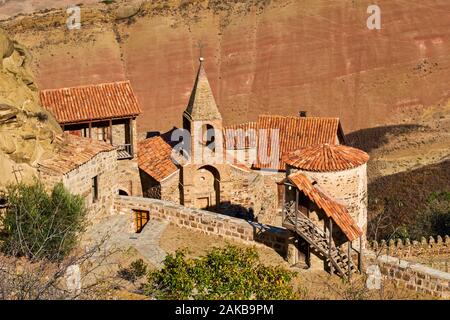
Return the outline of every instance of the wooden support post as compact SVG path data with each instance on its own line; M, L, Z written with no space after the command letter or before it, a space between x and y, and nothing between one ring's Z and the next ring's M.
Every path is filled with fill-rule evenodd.
M110 119L109 122L109 136L110 144L113 145L113 138L112 123L112 119Z
M332 260L332 241L333 223L331 218L328 218L329 222L329 254L330 260L329 258L330 267L330 271L332 275L334 272L334 270Z
M89 122L89 130L88 135L89 133L89 138L92 138L92 122Z
M287 190L286 192L287 187L285 183L284 185L283 199L282 206L282 225L285 222L286 218L286 200L285 202L286 196L286 194Z
M350 240L348 243L348 279L350 282L351 278L351 269L352 265L351 254L352 243Z
M359 272L362 273L363 269L363 249L362 236L360 236L359 241L360 248L358 258L359 259L358 264Z
M134 159L134 145L133 128L133 121L130 117L128 124L129 122L129 131L130 141L131 149L130 147L131 155Z
M296 195L295 212L295 227L297 231L297 227L298 211L299 196L299 192L297 188L296 189Z

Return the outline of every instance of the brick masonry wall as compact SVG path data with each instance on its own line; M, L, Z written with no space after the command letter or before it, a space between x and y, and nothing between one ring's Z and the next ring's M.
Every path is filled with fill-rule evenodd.
M149 211L151 219L167 221L179 227L203 233L209 235L218 236L225 239L236 240L245 244L263 244L272 248L284 257L287 257L291 239L290 232L286 229L274 227L257 223L251 223L245 220L197 209L189 208L176 204L156 199L133 197L117 196L115 200L115 211L120 214L130 215L130 230L134 230L134 221L133 210L142 210Z
M88 219L90 223L95 223L106 215L112 214L115 195L117 194L117 186L116 182L117 176L117 153L114 149L113 151L100 153L84 164L64 175L42 169L40 169L39 176L43 182L47 189L51 189L56 183L61 182L71 193L83 196L86 204L89 209ZM92 187L92 179L96 176L98 176L99 197L97 201L93 202Z
M384 277L394 280L397 284L405 288L419 292L424 292L431 295L442 298L450 299L450 273L445 272L430 268L421 264L406 261L390 256L384 255L377 258L377 262Z

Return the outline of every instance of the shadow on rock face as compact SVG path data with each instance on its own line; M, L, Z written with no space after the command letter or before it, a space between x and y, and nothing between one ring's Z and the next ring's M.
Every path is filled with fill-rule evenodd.
M36 173L36 167L42 157L51 157L55 149L55 138L63 132L52 115L42 108L32 74L28 69L28 64L31 58L27 50L18 44L10 40L4 31L0 29L0 89L0 145L0 188L6 184L17 180L13 172L20 167L21 171L21 180L26 180Z
M403 134L422 129L426 129L427 127L419 125L413 124L407 124L405 125L394 125L377 127L355 131L346 135L346 143L350 146L364 150L365 152L369 152L389 142L388 135L398 135Z

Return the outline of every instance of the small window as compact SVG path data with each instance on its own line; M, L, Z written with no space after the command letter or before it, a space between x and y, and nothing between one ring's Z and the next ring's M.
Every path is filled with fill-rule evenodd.
M94 176L96 177L92 178L92 195L93 203L97 202L99 197L98 180L98 176Z
M89 138L89 133L88 128L84 128L82 129L81 130L81 136L87 138Z
M148 222L149 220L149 211L137 210L133 210L135 215L135 223L136 233L140 233Z

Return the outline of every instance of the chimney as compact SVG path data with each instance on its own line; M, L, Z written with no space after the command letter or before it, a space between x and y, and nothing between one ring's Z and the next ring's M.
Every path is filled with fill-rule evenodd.
M300 111L299 114L300 117L307 117L307 111Z

